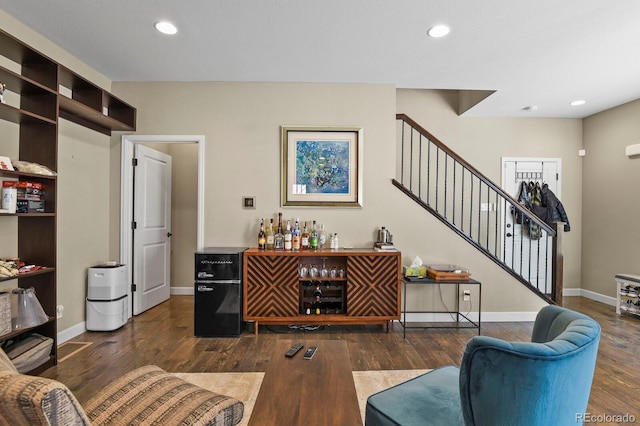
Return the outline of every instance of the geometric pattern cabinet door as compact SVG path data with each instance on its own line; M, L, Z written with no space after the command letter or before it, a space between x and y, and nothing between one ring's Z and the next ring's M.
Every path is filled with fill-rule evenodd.
M390 317L399 318L400 313L399 282L399 268L400 256L359 256L349 257L347 261L347 312L348 316L377 317Z
M245 293L245 302L246 306L245 319L273 317L294 317L298 315L299 294L298 289L298 259L294 257L270 256L246 256Z

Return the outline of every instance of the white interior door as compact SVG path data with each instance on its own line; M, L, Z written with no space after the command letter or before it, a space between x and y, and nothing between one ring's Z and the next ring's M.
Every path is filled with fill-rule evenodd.
M504 261L518 273L534 285L546 292L550 292L551 278L551 261L552 249L551 240L547 241L545 231L540 239L531 239L526 230L526 226L516 222L509 209L503 209L505 213L503 223ZM517 200L522 182L538 182L542 185L547 184L550 190L560 199L560 158L503 158L503 165L502 188ZM543 288L542 283L546 283L548 288Z
M133 243L133 277L135 288L133 295L133 314L137 315L154 306L170 298L171 213L171 156L139 144L135 144L134 155L137 160L137 165L134 169L134 201L133 216L134 220Z

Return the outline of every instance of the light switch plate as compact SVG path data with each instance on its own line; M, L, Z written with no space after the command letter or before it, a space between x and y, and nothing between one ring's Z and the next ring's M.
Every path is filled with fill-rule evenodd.
M244 196L243 199L243 208L248 209L255 209L256 207L256 197L254 196Z

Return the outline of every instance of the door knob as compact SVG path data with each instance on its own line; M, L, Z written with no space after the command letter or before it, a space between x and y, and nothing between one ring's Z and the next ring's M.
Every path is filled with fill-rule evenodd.
M167 233L167 237L171 237L172 235L172 233L168 232Z

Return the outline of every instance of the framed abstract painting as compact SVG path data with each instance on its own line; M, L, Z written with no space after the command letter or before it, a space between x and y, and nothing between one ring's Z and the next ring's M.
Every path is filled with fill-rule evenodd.
M363 129L359 127L322 127L282 126L281 206L351 207L362 207L362 146Z

